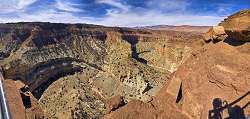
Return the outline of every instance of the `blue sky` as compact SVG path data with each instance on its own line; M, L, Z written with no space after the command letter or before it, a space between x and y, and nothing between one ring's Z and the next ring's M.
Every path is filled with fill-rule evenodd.
M0 22L6 23L7 22L14 22L27 21L25 22L37 21L62 23L86 23L103 25L112 26L136 26L159 25L165 24L170 25L216 25L227 16L238 11L242 9L250 9L250 0L0 0Z

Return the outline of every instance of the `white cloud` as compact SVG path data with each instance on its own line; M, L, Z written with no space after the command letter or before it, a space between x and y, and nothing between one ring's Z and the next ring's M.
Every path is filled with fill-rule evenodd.
M96 21L89 21L96 24L112 26L135 26L156 25L162 24L175 25L215 25L219 23L220 21L224 19L224 17L215 16L203 15L190 14L185 12L190 4L187 0L151 0L145 4L147 4L148 8L140 11L136 10L130 6L123 3L118 0L97 0L97 2L111 5L121 9L123 11L120 11L112 9L107 10L106 16L100 20ZM168 11L172 11L170 12L162 12L162 10Z
M18 22L22 21L29 22L35 22L40 21L47 22L62 23L60 22L72 23L76 23L81 21L82 20L78 17L73 16L71 13L65 12L58 12L54 10L50 9L49 10L36 12L34 14L20 13L18 16L18 17L10 19L4 19L7 20L9 22ZM5 20L3 19L2 19L3 21ZM2 22L1 20L0 22Z
M58 9L69 12L83 12L83 10L76 7L79 7L79 4L74 4L70 2L63 0L56 0L56 2L54 6Z
M118 13L111 13L100 21L98 21L94 24L98 24L112 26L136 26L155 25L163 24L174 25L207 25L205 26L211 25L215 25L219 23L220 21L224 19L224 17L210 16L205 16L207 15L201 16L203 15L185 14L163 14L156 11L148 11L147 13L143 15L139 15L135 13L122 13L124 14Z
M149 7L153 9L158 9L167 11L176 12L181 12L186 11L189 5L190 5L190 1L186 0L150 0L150 1L146 3L148 7Z
M219 3L221 4L217 4L216 8L217 6L217 13L229 16L233 11L232 9L235 5L236 4L231 4L227 3L229 4L223 3Z
M21 12L19 11L23 10L30 5L36 2L38 0L1 0L0 9L0 13L4 13L17 12Z
M48 10L43 10L32 13L34 14L23 13L19 13L18 16L14 17L5 17L0 19L0 23L13 22L13 23L18 22L44 22L61 23L93 23L93 24L97 22L93 22L98 20L98 18L90 17L86 17L76 16L71 13L67 12L59 12L53 9L46 9Z
M21 9L25 8L30 5L36 2L38 0L17 0L17 3L16 7L17 9Z
M123 3L118 0L96 0L96 3L102 4L106 4L120 9L125 12L129 11L130 6Z
M116 8L106 9L107 11L106 15L103 17L85 16L81 14L75 14L75 13L83 10L75 7L80 4L75 4L67 2L61 0L57 0L52 6L45 6L44 5L45 9L38 9L31 13L22 12L18 12L17 16L11 17L1 17L0 22L16 22L25 21L29 22L38 21L50 22L61 23L86 23L103 25L112 26L138 26L167 24L170 25L217 25L220 21L224 19L224 17L211 15L200 15L192 14L184 12L173 13L163 12L158 9L152 9L148 8L140 11L137 11L131 6L118 0L97 0L96 2L99 4L108 4ZM162 7L170 5L173 7L171 8L167 8L168 10L185 11L189 5L183 0L177 0L182 7L178 6L174 1L173 3L169 2L162 6ZM37 0L30 0L22 2L26 0L19 0L20 4L15 3L17 7L15 9L19 8L24 9L35 2ZM9 0L6 4L7 6L7 3L11 5L11 2L14 2L16 0ZM59 12L57 9L64 10ZM150 5L155 6L150 3L147 4ZM0 11L2 8L0 4ZM164 1L166 0L159 0ZM157 1L153 0L151 1ZM160 4L162 3L157 3ZM7 8L10 9L12 8ZM0 14L1 16L1 11Z

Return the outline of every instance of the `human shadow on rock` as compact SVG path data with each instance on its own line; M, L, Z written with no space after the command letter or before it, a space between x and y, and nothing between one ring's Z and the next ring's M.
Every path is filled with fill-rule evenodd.
M31 100L30 96L24 93L20 93L22 98L23 104L25 108L31 108L32 104L31 105Z
M221 99L219 98L215 98L212 103L213 105L213 110L211 110L210 109L208 118L211 119L222 119L222 113L223 111L222 106L223 104Z
M124 35L123 34L122 39L130 43L131 47L131 50L132 58L144 64L147 64L147 60L146 60L143 58L139 57L139 54L147 52L148 52L150 51L146 51L139 53L137 51L137 43L139 42L138 38L139 40L138 36L132 35Z
M225 118L228 119L246 119L246 117L244 113L244 109L248 107L250 103L250 102L249 102L243 106L241 107L238 105L234 105L243 99L250 94L250 91L248 91L248 92L236 100L230 103L229 103L226 101L222 101L222 99L218 98L213 99L212 105L213 103L213 109L211 110L209 110L208 119L222 119L223 117L223 113L225 109L226 109L229 116Z
M232 107L230 106L228 107L228 111L229 117L225 119L246 119L246 116L245 116L243 108L242 108L238 105Z

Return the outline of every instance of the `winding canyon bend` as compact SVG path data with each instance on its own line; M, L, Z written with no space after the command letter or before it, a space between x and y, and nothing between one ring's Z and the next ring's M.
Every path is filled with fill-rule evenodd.
M91 118L122 119L203 119L207 118L212 119L222 118L245 119L250 113L250 43L250 10L243 10L229 17L220 23L219 26L212 27L202 26L181 26L177 27L171 26L160 26L137 28L106 27L102 26L85 24L69 24L37 22L31 22L0 24L0 63L5 80L7 95L10 105L10 109L14 118L23 119L47 118L52 119L60 118L71 119Z

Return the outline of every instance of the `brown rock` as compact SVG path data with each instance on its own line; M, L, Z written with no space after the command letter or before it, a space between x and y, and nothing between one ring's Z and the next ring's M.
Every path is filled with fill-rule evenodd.
M104 117L106 119L156 119L157 117L157 113L153 106L149 104L141 102L141 101L134 100L132 101L125 106L121 108L120 108L116 111L113 113L109 114Z
M182 81L178 78L172 78L172 80L171 80L167 89L167 92L173 96L176 97L178 96L180 88L182 84Z
M44 113L38 102L38 100L29 92L26 94L29 96L30 100L30 107L27 107L26 110L26 119L44 119Z
M5 80L4 83L6 95L9 106L9 107L11 114L12 118L15 119L26 119L25 111L25 107L24 107L22 99L19 91L14 84L16 83L12 80L8 79L9 80Z
M28 88L27 86L20 81L16 81L8 79L4 81L5 85L5 88L9 106L10 108L11 115L13 119L43 119L44 116L43 111L38 103L38 102L34 96L28 90ZM26 89L27 89L27 90L23 90ZM26 92L23 92L24 91Z
M18 80L16 81L15 82L16 86L20 92L23 102L24 106L25 106L26 118L27 119L42 119L44 118L44 114L43 111L40 106L37 99L35 98L29 90L29 87L19 80Z
M242 41L250 41L250 10L243 10L241 11L236 13L230 16L219 24L219 25L224 27L227 34L228 34L229 38L231 38L235 40Z
M144 103L141 101L133 100L126 105L107 115L105 115L104 119L188 119L188 116L184 114L179 110L178 110L174 107L173 107L168 104L166 106L166 103L157 103L158 100L154 100L157 102L153 103ZM166 102L168 101L167 99ZM154 105L155 104L157 105Z
M250 108L246 106L249 102L250 98L249 92L250 82L250 76L249 74L250 70L249 66L250 62L249 60L250 56L244 53L239 52L238 49L225 43L222 42L214 45L211 44L205 47L188 59L188 61L183 64L174 75L173 77L181 79L183 87L182 92L183 96L180 102L182 110L186 113L190 115L190 117L195 119L202 118L206 118L210 115L214 114L214 109L217 107L213 107L213 102L219 99L225 102L231 103L236 101L236 103L232 104L231 107L238 106L241 107L240 110L244 111L245 115L250 114ZM223 113L223 118L229 117L228 110L230 107L226 107L221 103L220 107L222 108L221 113ZM168 86L162 89L162 90L157 97L162 97L168 95L168 92L164 91L168 89ZM241 99L238 99L245 94L248 94Z
M125 104L125 103L122 96L116 96L114 97L113 97L106 102L106 104L107 112L110 113L112 111L114 111L122 106L126 105Z
M222 42L215 44L209 44L194 53L174 74L169 82L165 86L156 96L153 101L149 103L145 103L133 101L106 116L108 118L116 119L133 118L157 118L162 119L183 118L196 119L215 118L221 116L224 118L244 118L250 114L249 102L250 98L250 94L249 90L250 84L250 76L249 74L250 70L249 66L250 62L249 60L250 56L237 48ZM182 81L181 86L178 82ZM174 95L172 94L178 92L178 94ZM171 86L176 85L178 86Z
M216 42L224 40L227 36L226 32L225 31L223 26L213 26L213 27L209 29L209 30L205 35L205 40L206 42L210 42L211 41Z
M26 86L22 81L18 80L16 80L15 83L18 90L20 90L24 87Z

